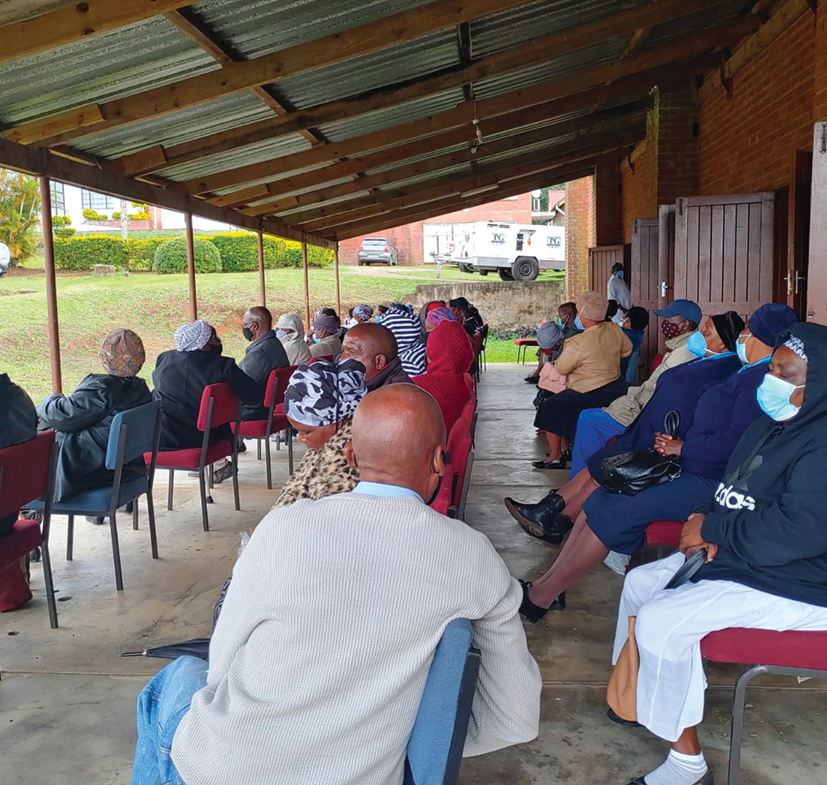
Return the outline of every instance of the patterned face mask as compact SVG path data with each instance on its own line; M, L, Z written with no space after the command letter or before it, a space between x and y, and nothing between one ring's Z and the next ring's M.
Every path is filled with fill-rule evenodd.
M670 340L683 334L684 330L682 326L665 320L661 325L661 332L666 340Z

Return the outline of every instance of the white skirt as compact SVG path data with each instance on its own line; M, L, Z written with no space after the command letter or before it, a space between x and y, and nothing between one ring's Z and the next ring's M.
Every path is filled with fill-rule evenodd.
M781 631L790 630L827 631L827 609L778 597L731 581L700 581L669 590L663 588L685 561L683 554L677 553L665 559L638 567L627 575L620 603L613 657L614 664L628 636L628 616L637 616L635 635L640 655L637 700L638 721L656 735L670 742L676 741L684 730L702 722L706 681L699 642L710 632L736 627Z

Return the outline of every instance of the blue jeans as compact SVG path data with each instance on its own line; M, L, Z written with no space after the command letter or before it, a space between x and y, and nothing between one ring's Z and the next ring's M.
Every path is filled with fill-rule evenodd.
M581 413L578 419L575 439L572 448L572 464L570 476L570 480L586 467L588 459L608 444L611 439L625 432L627 428L601 409L594 408L585 410Z
M192 656L182 656L172 662L156 674L140 693L137 705L137 720L138 736L131 785L185 785L171 760L171 749L174 736L180 722L189 709L194 693L206 686L208 662Z

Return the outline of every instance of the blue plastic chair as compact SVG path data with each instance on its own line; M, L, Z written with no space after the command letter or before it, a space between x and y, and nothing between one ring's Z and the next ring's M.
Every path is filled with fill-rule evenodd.
M117 510L132 501L133 506L133 529L137 530L139 517L138 498L146 493L152 558L157 560L158 554L152 489L157 451L160 438L161 415L160 402L154 401L149 403L117 414L113 419L109 435L105 460L106 468L115 472L112 486L85 491L63 501L53 503L51 511L53 515L68 515L68 523L66 559L71 562L73 555L73 540L74 516L108 517L111 537L117 591L123 591L123 584L116 518ZM143 457L145 453L151 453L152 457L146 475L133 480L122 482L122 472L124 464ZM35 510L43 507L43 500L29 506Z
M640 349L635 349L629 358L624 358L621 362L621 369L626 382L631 385L635 382L637 376L640 359ZM627 363L624 367L623 363Z
M471 622L466 619L456 619L448 625L435 652L414 726L408 745L403 785L453 785L457 783L480 665L480 651L472 646L473 634Z

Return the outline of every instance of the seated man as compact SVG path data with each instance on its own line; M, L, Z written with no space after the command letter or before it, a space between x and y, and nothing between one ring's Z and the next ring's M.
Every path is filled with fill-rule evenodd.
M318 312L313 320L311 333L313 342L309 345L311 356L315 358L330 355L334 357L340 354L342 350L342 343L338 336L339 328L338 318L328 313Z
M247 311L243 317L243 334L246 340L250 342L246 349L244 358L239 362L239 368L261 386L262 398L266 395L266 386L270 373L276 369L289 366L287 354L281 342L272 328L272 315L266 307L256 306ZM242 420L260 420L267 419L268 413L266 407L261 406L245 406L242 411Z
M822 473L827 461L827 376L827 328L814 324L796 324L781 338L756 397L764 414L746 431L733 452L723 479L684 524L680 549L687 556L706 548L708 561L690 581L675 589L664 588L685 560L681 553L637 568L627 576L620 604L614 650L615 663L628 635L628 616L636 616L635 636L640 659L637 688L637 722L672 745L665 763L629 785L709 785L713 781L698 740L697 727L703 719L705 681L700 642L708 633L729 628L777 630L827 631L827 528L824 524L827 495Z
M360 323L348 330L342 345L342 359L353 359L361 363L366 369L366 381L368 393L390 384L411 383L411 379L403 368L399 358L396 340L392 332L384 326L370 323Z
M392 385L369 394L355 411L349 461L361 471L361 482L353 491L317 501L304 500L268 513L239 559L210 647L209 664L183 657L154 677L139 699L139 735L132 783L181 782L191 785L271 785L277 782L293 785L402 785L406 751L434 652L447 623L458 618L470 618L483 661L464 753L476 755L533 739L538 733L541 680L517 615L521 590L486 536L439 514L423 504L437 493L445 467L445 432L441 411L431 396L413 385Z

